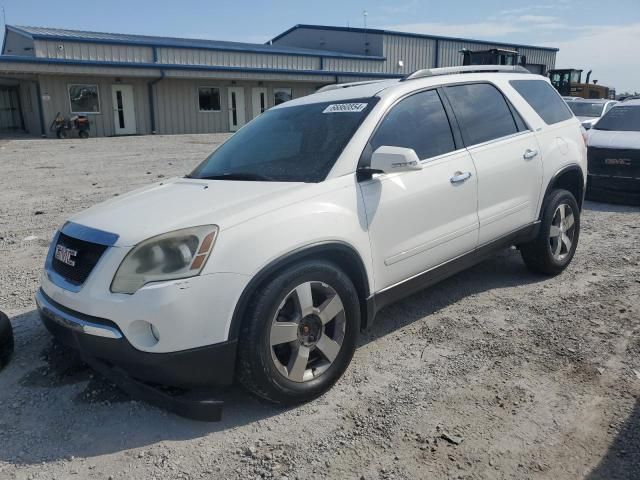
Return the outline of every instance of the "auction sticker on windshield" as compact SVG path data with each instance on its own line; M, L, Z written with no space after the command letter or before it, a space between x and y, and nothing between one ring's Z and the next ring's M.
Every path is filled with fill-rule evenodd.
M322 113L338 113L357 112L361 112L367 107L367 103L345 103L341 104L332 104L328 106L324 109Z

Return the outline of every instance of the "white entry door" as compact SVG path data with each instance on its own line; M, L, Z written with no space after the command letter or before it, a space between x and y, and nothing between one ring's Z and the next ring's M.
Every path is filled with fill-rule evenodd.
M262 113L267 109L267 89L263 87L254 87L252 90L252 110L253 114L252 118L256 117Z
M235 131L242 127L245 123L245 110L244 87L228 87L228 97L229 119L230 131Z
M132 85L123 85L117 84L112 86L112 98L114 115L115 135L131 135L137 133L134 103L134 94Z

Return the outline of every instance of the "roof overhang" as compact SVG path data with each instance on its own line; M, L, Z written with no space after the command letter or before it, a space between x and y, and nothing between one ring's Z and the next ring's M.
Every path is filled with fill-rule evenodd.
M404 75L397 74L317 70L263 68L245 67L167 64L120 62L56 59L4 55L0 57L0 73L65 74L150 77L169 76L188 78L189 74L199 78L204 76L230 78L245 78L248 73L259 79L294 79L306 77L311 81L334 81L335 77L376 78L400 78Z

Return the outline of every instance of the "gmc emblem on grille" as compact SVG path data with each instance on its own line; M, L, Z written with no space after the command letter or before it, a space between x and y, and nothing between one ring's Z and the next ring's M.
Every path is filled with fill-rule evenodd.
M66 247L62 245L56 245L55 254L55 258L63 263L73 267L76 263L74 259L77 255L77 251Z
M608 165L619 165L628 166L632 163L630 159L622 158L607 158L609 159L605 159L605 164Z

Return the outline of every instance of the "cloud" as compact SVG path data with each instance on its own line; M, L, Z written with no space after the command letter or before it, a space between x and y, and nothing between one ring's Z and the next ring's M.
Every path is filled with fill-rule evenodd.
M522 27L505 22L483 22L464 24L425 23L393 25L384 28L391 30L418 33L459 37L499 37L523 31Z
M519 15L524 14L528 12L540 11L557 10L563 10L569 8L569 1L561 0L556 3L552 4L539 4L529 5L524 7L509 9L505 9L498 12L498 15L503 16L508 16Z
M517 20L521 22L532 23L546 23L557 22L560 18L555 16L533 15L521 15L517 17Z
M617 92L640 90L640 68L636 62L638 38L640 38L640 22L625 25L585 26L575 28L576 36L569 40L552 42L548 45L561 49L557 54L556 68L574 68L583 69L585 74L589 70L593 70L591 78L596 79L603 85L616 88Z
M396 3L384 5L379 6L378 9L383 13L387 15L401 14L415 11L419 7L418 0L413 0L405 3Z
M533 12L559 6L542 4L500 11L495 15L488 16L482 21L471 23L450 23L430 22L392 25L384 28L395 30L437 35L474 38L495 39L515 34L531 34L532 29L539 31L547 31L562 29L567 27L559 17L551 15L540 15L526 12Z

